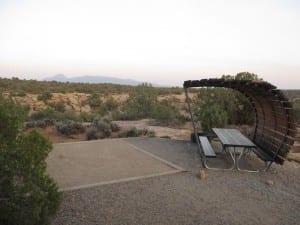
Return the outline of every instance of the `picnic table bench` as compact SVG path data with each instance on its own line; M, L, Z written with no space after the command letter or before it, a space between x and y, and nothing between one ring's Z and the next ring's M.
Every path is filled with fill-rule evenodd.
M216 156L216 154L207 137L205 136L199 136L199 140L201 144L202 148L202 150L203 150L206 157L211 158L215 158Z

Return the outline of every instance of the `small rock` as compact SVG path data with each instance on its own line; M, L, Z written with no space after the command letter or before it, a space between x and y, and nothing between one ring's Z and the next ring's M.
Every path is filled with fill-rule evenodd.
M274 185L274 181L270 180L267 180L266 183L268 186L273 186Z
M201 180L205 180L206 176L205 171L202 169L201 168L199 175L199 176Z

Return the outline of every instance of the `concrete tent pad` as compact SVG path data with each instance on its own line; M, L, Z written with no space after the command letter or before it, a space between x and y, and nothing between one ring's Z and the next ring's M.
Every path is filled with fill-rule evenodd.
M139 149L133 145L126 142L121 139L108 139L106 140L83 142L79 142L56 144L55 143L52 151L47 159L47 170L50 175L58 184L61 189L66 190L70 190L99 185L107 183L113 183L133 179L179 172L180 168L145 152L141 149Z

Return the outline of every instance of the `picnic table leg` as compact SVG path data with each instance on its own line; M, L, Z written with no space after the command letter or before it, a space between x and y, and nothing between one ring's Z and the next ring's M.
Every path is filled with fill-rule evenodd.
M205 168L213 170L222 170L224 171L229 170L233 170L235 168L234 165L229 168L224 168L210 167L207 163L206 157L204 157L203 164ZM227 152L227 148L223 145L222 144L223 151ZM229 150L228 150L229 152L231 151Z
M224 148L225 152L227 152L228 151L230 155L233 162L233 164L231 168L229 169L233 170L231 169L235 169L236 165L235 167L236 164L235 155L235 147L234 150L233 154L229 147L228 146L228 150L225 146Z
M237 160L236 166L237 170L247 172L259 172L259 170L255 170L241 169L239 164L240 162L240 160L244 154L248 152L249 150L248 148L244 148L239 156Z

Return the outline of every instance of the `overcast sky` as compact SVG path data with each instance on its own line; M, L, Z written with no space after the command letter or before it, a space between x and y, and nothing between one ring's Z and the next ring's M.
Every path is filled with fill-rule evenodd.
M57 0L0 0L0 77L18 76L22 78L32 78L37 79L58 74L63 74L67 76L96 75L120 77L155 83L181 86L184 80L214 77L219 77L223 74L235 74L241 71L247 71L256 73L264 79L276 85L280 88L295 88L300 89L300 0L202 0Z

